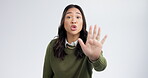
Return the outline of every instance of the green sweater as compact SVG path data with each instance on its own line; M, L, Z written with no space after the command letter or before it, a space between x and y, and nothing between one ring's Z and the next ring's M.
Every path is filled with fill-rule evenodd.
M73 49L65 48L65 51L67 54L64 59L65 60L62 60L54 56L53 47L53 43L54 45L56 40L52 40L48 46L47 49L45 57L43 72L43 78L91 78L92 76L92 71L93 67L96 71L101 71L105 69L107 65L106 60L103 56L101 52L101 54L98 60L91 62L88 58L86 55L85 57L81 59L77 59L77 58L74 54L75 49Z

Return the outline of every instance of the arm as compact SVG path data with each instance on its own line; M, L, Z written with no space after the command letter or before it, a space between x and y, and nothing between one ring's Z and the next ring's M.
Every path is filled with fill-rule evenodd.
M105 57L104 58L102 52L101 54L97 60L93 61L89 59L89 61L93 66L96 71L102 71L106 68L107 64Z
M84 53L89 59L90 61L91 59L94 69L99 71L100 70L104 70L106 67L106 61L102 54L102 48L105 41L107 37L107 34L101 41L100 38L100 32L101 32L100 28L98 28L95 24L94 31L92 31L92 27L91 25L88 33L87 40L85 44L84 43L82 40L82 39L79 38L78 40L82 49ZM97 31L98 29L98 33Z
M51 49L50 45L50 43L47 48L45 57L44 61L43 74L43 78L52 78L53 74L53 73L50 63L50 47Z

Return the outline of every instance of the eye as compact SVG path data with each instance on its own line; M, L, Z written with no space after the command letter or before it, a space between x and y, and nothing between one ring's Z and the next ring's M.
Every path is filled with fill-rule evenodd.
M75 18L79 19L82 17L78 16Z
M70 19L71 17L70 16L66 16L66 18Z

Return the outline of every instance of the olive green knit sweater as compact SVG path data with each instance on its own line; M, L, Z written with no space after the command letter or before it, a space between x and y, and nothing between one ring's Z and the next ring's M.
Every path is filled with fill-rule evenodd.
M47 48L46 54L45 57L43 72L43 78L91 78L92 76L92 68L93 68L97 71L101 71L105 69L107 65L106 60L103 56L101 52L101 54L98 60L92 62L89 60L87 56L85 56L85 57L81 59L77 59L77 58L74 54L75 49L73 49L65 48L65 52L68 54L64 57L64 60L62 60L54 56L53 48L53 44L54 45L56 40L55 39L51 41Z

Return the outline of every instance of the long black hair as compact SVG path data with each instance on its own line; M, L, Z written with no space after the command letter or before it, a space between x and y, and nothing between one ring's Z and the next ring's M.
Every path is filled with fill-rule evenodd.
M71 8L76 8L81 12L83 21L82 30L81 29L79 38L81 38L84 42L85 43L87 38L86 23L85 17L83 11L81 7L77 5L69 4L71 5L69 5L64 9L61 20L60 25L58 29L58 37L53 47L54 52L54 56L58 58L61 58L63 60L65 56L66 55L67 55L64 50L65 46L65 40L67 36L66 31L64 27L64 21L66 14L67 11ZM84 57L84 53L82 51L80 44L78 43L76 47L75 55L79 60L79 58L83 58Z

